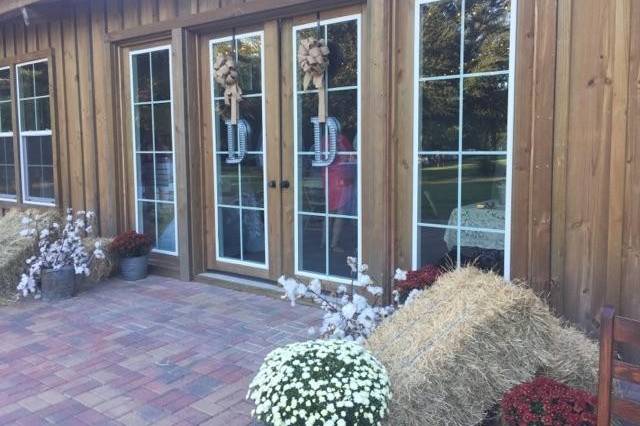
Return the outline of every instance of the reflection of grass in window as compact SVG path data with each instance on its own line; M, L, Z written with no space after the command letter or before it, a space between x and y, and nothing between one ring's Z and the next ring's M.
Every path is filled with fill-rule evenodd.
M467 157L463 159L462 176L463 180L462 185L462 199L461 204L464 205L492 200L496 201L499 197L497 185L506 181L506 158L486 157Z
M421 205L423 209L427 209L429 216L436 219L440 222L448 223L451 212L450 208L456 208L458 191L457 185L458 175L458 167L456 163L444 166L423 166L420 174L422 181ZM461 205L465 205L485 201L497 199L498 194L495 186L505 181L506 158L493 158L465 157L462 166L463 188ZM437 210L432 210L431 202ZM431 203L427 198L428 193Z

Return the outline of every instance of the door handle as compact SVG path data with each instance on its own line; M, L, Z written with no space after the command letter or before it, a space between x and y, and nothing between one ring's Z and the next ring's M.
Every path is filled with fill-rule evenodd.
M268 184L269 188L276 188L277 184L276 186L276 181L274 180L270 180Z
M289 188L290 186L290 182L287 180L282 180L280 183L280 188L285 189Z

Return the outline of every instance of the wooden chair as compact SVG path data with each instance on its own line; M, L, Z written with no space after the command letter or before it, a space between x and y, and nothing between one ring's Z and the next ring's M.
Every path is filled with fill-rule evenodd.
M612 394L613 378L640 385L640 366L631 364L615 359L615 342L624 343L640 349L640 321L633 320L615 315L615 309L610 306L605 306L601 311L600 350L598 396L598 405L597 426L610 426L611 416L614 415L625 421L636 423L640 423L640 403L617 398Z

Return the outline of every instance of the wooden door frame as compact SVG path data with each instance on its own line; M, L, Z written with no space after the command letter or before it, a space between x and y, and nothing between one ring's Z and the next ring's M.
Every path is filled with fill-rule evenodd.
M183 73L181 49L175 48L182 45L181 39L176 40L176 34L163 37L155 37L151 39L129 40L127 43L115 46L117 58L117 75L119 108L118 115L120 119L118 128L121 169L122 207L123 229L136 229L137 218L135 216L135 183L133 156L131 109L130 52L150 48L164 46L170 47L171 75L173 89L172 96L174 123L173 127L176 199L175 219L177 223L176 248L178 254L174 255L152 252L150 256L152 271L190 281L191 277L188 219L188 191L185 187L186 151L184 125L184 106L181 100L181 91L175 89L183 80Z
M291 61L283 57L291 47L291 29L294 19L315 19L315 13L360 8L361 18L363 72L361 91L362 116L371 118L364 127L362 139L375 141L376 149L369 154L363 149L362 161L367 161L368 171L363 170L363 177L380 189L363 200L362 218L371 217L372 232L363 232L363 247L369 252L363 254L371 264L370 274L388 290L390 275L394 265L392 253L393 228L392 223L393 162L389 161L393 154L391 135L391 58L392 0L382 0L365 4L367 0L287 0L286 5L280 1L262 0L239 10L235 7L223 7L210 13L106 33L104 46L105 52L107 109L106 124L108 139L114 140L116 189L122 195L115 197L117 230L122 231L132 226L130 192L126 152L128 136L124 129L128 106L123 97L122 48L160 40L170 40L172 47L175 123L176 184L183 196L178 198L180 248L177 263L158 271L187 280L206 271L207 244L211 237L206 227L207 197L212 193L206 190L207 144L209 130L202 125L207 111L208 96L199 83L209 61L202 61L202 33L227 30L244 25L265 25L264 49L278 53L265 56L265 70L277 66L280 73L265 73L265 84L275 89L280 96L266 96L267 109L277 111L284 117L291 108L291 93L281 89L291 80ZM268 138L278 142L282 151L292 142L292 123L285 118L275 121L267 120ZM287 211L286 205L292 206L293 190L282 192L281 202L271 209L280 212L280 222L273 224L283 239L293 225L292 211ZM290 253L270 250L270 259L275 265L270 280L282 272L293 271ZM293 182L291 170L284 161L268 179L278 182L284 179ZM275 229L269 229L271 237L278 234ZM285 42L281 43L281 34L286 34Z
M266 161L264 165L265 193L265 206L268 254L266 268L227 262L217 256L217 234L215 216L215 201L213 143L213 115L211 99L211 75L210 40L232 35L230 30L206 32L198 34L199 82L201 96L200 109L200 145L203 161L202 199L203 225L203 265L205 269L250 276L263 279L274 280L281 274L281 238L282 234L280 188L278 184L281 180L280 169L281 158L280 145L280 119L279 38L277 21L269 21L263 24L236 28L236 34L260 32L262 37L262 50L263 114L265 134L263 138L263 148ZM276 188L270 188L265 184L270 181L276 182Z
M387 297L390 298L390 279L393 269L391 211L393 185L392 180L392 164L389 159L393 150L390 138L391 105L390 96L390 58L388 54L391 44L391 1L381 0L320 11L320 20L358 14L360 25L360 51L361 71L359 92L361 108L361 147L359 160L361 164L361 180L359 189L362 198L360 215L361 227L361 259L370 266L369 273L374 280L385 288ZM293 93L293 56L292 33L294 26L315 21L318 16L308 13L281 21L281 33L282 117L283 179L291 181L292 189L283 193L283 271L290 276L295 274L294 258L295 252L294 231L295 175L293 159L294 152ZM332 290L340 284L322 280L323 285ZM308 277L299 277L306 281Z

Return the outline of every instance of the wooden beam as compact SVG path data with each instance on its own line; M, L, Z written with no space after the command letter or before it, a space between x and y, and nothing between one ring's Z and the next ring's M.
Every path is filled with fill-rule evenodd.
M554 122L553 157L552 221L551 248L551 284L550 301L553 308L562 313L564 309L564 292L562 287L565 281L564 271L566 239L567 153L568 143L568 122L570 101L569 90L569 80L571 73L571 48L572 6L573 0L560 1L558 5L557 32L557 50Z
M362 34L362 89L362 141L369 149L362 149L362 188L371 188L362 199L362 220L368 230L362 233L362 246L361 250L363 261L371 266L370 272L375 281L384 285L386 302L391 302L391 272L394 266L391 260L391 219L393 184L393 163L389 160L394 150L391 141L391 92L389 83L392 79L390 59L391 41L391 18L392 2L388 0L370 1L363 11Z
M124 41L129 39L147 36L153 34L168 33L175 29L183 28L198 32L214 26L217 31L258 22L262 22L284 17L289 17L302 14L307 14L311 11L323 11L356 4L364 4L366 0L256 0L249 3L235 4L197 14L180 16L176 18L147 25L139 26L107 34L107 40L114 42Z
M550 289L551 259L550 255L551 243L552 170L553 152L554 110L556 43L556 30L557 0L537 0L535 4L535 13L534 57L535 65L533 79L533 88L534 92L531 135L531 181L529 198L530 218L530 242L529 283L531 287L543 296L547 296Z
M188 71L187 67L190 60L196 60L187 56L186 46L188 35L186 30L176 29L172 30L171 50L171 57L173 69L174 137L175 156L176 184L177 210L174 219L178 221L178 236L179 268L180 280L190 281L192 277L191 272L192 253L191 238L190 191L189 178L190 174L189 167L189 149L188 145L190 138L188 133L189 127L188 92L183 90L188 79Z
M631 0L618 0L610 12L613 21L612 30L613 58L609 63L608 75L612 75L612 85L609 93L611 98L611 113L610 138L611 144L609 180L609 197L607 245L607 284L603 295L595 300L594 305L605 303L620 307L622 276L622 262L625 204L625 161L627 141L628 99L629 95L628 87L629 81L629 76L631 24Z

